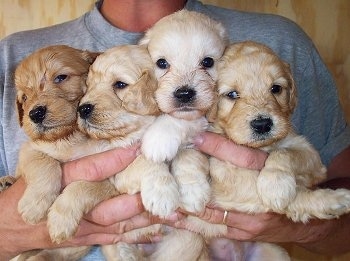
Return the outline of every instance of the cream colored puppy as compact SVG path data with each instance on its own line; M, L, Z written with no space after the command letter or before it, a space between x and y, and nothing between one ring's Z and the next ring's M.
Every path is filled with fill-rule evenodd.
M207 121L204 116L214 103L216 97L215 82L217 78L216 63L222 55L227 42L225 30L221 24L202 14L185 10L181 10L158 21L151 29L147 31L145 36L139 43L146 45L155 66L155 72L158 82L158 88L155 94L159 107L162 113L150 127L145 134L142 141L142 151L146 157L156 162L172 161L172 173L179 185L180 193L180 203L176 207L182 207L189 211L197 212L203 210L209 198L209 187L207 181L207 159L198 152L187 147L195 135L207 128Z
M139 141L148 126L152 123L159 111L154 96L154 92L157 86L157 82L153 74L153 66L146 48L135 45L126 45L112 48L100 55L90 68L87 80L87 91L80 101L78 123L80 130L88 135L91 139L96 141L95 150L100 151L117 147L126 147ZM51 237L55 242L60 242L69 238L74 234L83 215L104 199L122 193L134 194L142 190L143 182L153 182L147 179L148 175L168 169L167 164L155 164L146 160L143 156L139 156L129 167L108 180L101 182L80 181L69 184L51 207L48 217L48 224Z
M15 82L17 93L16 103L19 123L29 137L29 141L21 146L16 173L16 177L23 176L27 185L24 193L18 204L18 210L24 220L28 223L34 224L45 218L49 208L60 192L62 174L61 163L83 156L90 150L90 143L84 134L79 131L77 125L77 110L80 99L86 89L85 81L90 65L98 54L75 49L67 46L61 45L57 46L51 46L37 50L23 60L15 70ZM78 248L67 248L63 249L39 251L35 258L41 258L45 257L51 260L58 258L76 260L80 258L89 250L88 246ZM32 251L30 255L35 255Z
M216 83L217 77L216 64L221 57L227 44L225 28L218 22L202 14L185 10L181 10L158 21L151 29L147 31L144 38L140 41L140 45L146 45L155 67L155 74L158 81L158 86L155 95L159 108L162 113L148 129L142 139L142 153L149 159L155 162L170 162L170 169L164 175L175 179L171 181L178 185L179 194L168 198L169 202L166 212L154 205L149 205L145 202L145 207L155 214L162 215L167 215L179 207L191 212L199 212L203 211L210 198L209 175L209 162L206 156L191 148L192 139L199 133L207 129L208 124L205 115L216 101ZM169 233L159 245L157 250L149 259L154 260L195 260L199 258L207 258L207 254L203 253L201 257L192 255L192 253L202 252L204 242L200 236L185 230L177 230ZM148 188L149 193L142 195L157 197L160 193L153 193L161 187L157 184ZM187 250L187 244L193 246L196 250ZM170 184L163 184L165 188Z
M220 161L214 157L210 158L210 167L212 194L212 203L216 206L226 210L232 210L253 213L259 213L272 211L286 215L294 221L307 222L310 218L331 219L348 212L350 208L350 191L343 189L334 190L326 189L311 190L312 186L316 185L325 178L326 171L316 150L302 137L295 134L291 122L291 116L296 104L296 90L289 66L285 63L271 50L264 45L252 42L244 42L230 45L225 51L224 55L218 66L219 78L218 83L219 95L217 110L211 114L215 131L224 135L235 143L267 151L269 155L262 170L258 171L240 168L229 163ZM288 254L276 245L263 243L254 243L233 241L237 249L241 249L240 257L244 260L289 260ZM188 229L196 231L208 238L216 237L227 233L227 226L210 224L194 217L188 217ZM248 253L252 253L251 259L247 259Z
M264 46L253 42L247 42L239 44L234 44L227 49L220 65L218 86L220 95L215 128L236 143L267 151L269 155L261 172L243 170L211 158L211 172L214 201L225 209L235 209L241 211L253 213L271 211L285 214L293 220L305 222L311 217L324 219L333 218L350 211L350 192L344 189L332 190L326 189L310 190L310 188L326 178L326 169L322 164L317 151L301 136L295 134L291 122L291 116L296 104L296 90L289 66L278 58L271 50ZM233 192L228 196L224 193L228 190Z

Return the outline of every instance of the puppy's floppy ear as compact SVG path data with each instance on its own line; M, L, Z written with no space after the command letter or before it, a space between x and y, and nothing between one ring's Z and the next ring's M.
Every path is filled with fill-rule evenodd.
M291 112L293 112L296 106L297 102L297 92L294 79L292 75L292 73L290 67L288 63L284 62L284 64L286 68L288 76L289 94L289 108Z
M206 114L206 117L209 123L211 123L215 122L216 118L217 118L218 106L218 98L216 98L216 100L210 108Z
M138 44L141 45L148 45L149 42L151 38L152 30L153 29L149 29L145 34L143 38L141 38Z
M216 21L215 26L215 28L218 33L220 37L223 41L225 46L227 46L229 43L229 37L227 33L226 29L221 23Z
M157 87L157 82L154 76L150 72L146 70L142 74L140 78L134 85L129 87L129 91L127 95L123 98L123 106L130 111L143 115L158 115L160 112L157 103L155 99L155 91Z
M24 114L23 105L22 101L21 103L19 97L17 94L16 101L16 108L17 116L20 127L24 126L23 125L23 116Z
M95 60L101 53L99 52L92 52L88 51L84 50L86 51L82 51L82 58L88 62L90 64L92 64Z

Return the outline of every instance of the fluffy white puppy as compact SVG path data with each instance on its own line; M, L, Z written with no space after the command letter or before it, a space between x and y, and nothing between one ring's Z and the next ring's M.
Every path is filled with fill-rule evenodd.
M180 206L190 211L201 211L207 202L209 195L209 187L207 183L207 159L195 150L186 149L195 135L207 128L207 122L205 115L214 103L216 98L215 83L217 78L216 63L223 53L227 42L225 28L219 23L202 14L185 10L181 10L158 21L151 29L147 31L145 36L139 43L147 46L148 50L155 65L155 74L158 81L158 88L155 93L156 98L159 108L163 114L159 116L146 132L142 141L142 152L148 158L157 162L172 161L171 167L172 173L179 184L181 202ZM177 153L180 147L182 149L181 153ZM182 161L187 161L184 165Z
M209 172L209 162L206 156L191 148L191 143L196 134L207 129L208 123L205 116L216 100L216 82L217 78L216 63L221 57L227 44L226 32L223 26L218 22L202 14L185 10L181 10L158 21L151 29L147 31L145 37L140 41L140 45L146 45L155 66L155 74L158 81L158 86L155 95L159 108L162 113L147 130L142 139L142 152L146 157L156 162L169 162L170 170L162 175L173 177L179 188L179 194L171 198L167 207L148 204L157 200L145 200L146 194L142 195L146 209L150 209L153 214L167 215L179 207L191 212L198 212L203 211L210 198L210 187L208 182ZM155 253L151 256L151 260L176 260L180 258L184 260L197 260L197 254L202 253L201 258L208 258L207 254L203 249L205 244L201 236L185 230L177 230L166 235ZM154 193L155 190L166 188L169 184L154 184L148 189L153 197L159 197L160 193ZM188 244L194 247L195 251L188 251Z

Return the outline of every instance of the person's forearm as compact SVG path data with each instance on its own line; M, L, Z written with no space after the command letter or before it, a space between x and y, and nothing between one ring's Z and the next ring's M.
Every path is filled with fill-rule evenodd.
M322 239L318 240L314 242L302 243L297 244L307 250L317 253L325 255L340 255L350 251L349 241L350 229L350 214L348 214L343 216L336 220L328 221L333 223L333 229L330 229L328 234Z

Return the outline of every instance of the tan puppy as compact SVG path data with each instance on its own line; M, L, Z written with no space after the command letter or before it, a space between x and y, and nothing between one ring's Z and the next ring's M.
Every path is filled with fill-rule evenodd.
M45 218L49 208L61 191L61 163L84 155L89 147L89 143L84 135L77 130L77 110L80 99L86 89L85 80L90 66L97 54L79 50L66 46L50 46L36 51L23 60L15 70L15 83L17 90L17 109L19 122L30 140L21 147L16 173L16 177L23 176L27 185L26 189L18 205L18 211L26 222L34 224ZM60 258L73 260L81 258L88 250L88 246L78 248L68 248L60 250L49 250L38 254L37 258L44 257L53 260Z
M95 149L100 151L117 147L125 147L140 141L143 134L148 126L152 123L159 111L154 97L154 93L157 87L157 82L154 76L153 65L146 48L136 45L125 45L109 49L98 57L90 68L87 80L87 90L80 102L78 123L80 129L96 142ZM124 170L108 180L101 182L80 181L69 184L53 204L48 215L48 221L51 238L58 242L70 238L75 232L82 216L101 201L118 193L124 193L133 194L142 191L145 184L149 183L153 184L153 180L148 178L156 173L163 172L169 168L165 163L156 164L145 159L141 154L137 159ZM120 243L116 246L104 247L104 252L108 260L120 255ZM160 226L155 226L132 234L133 239L145 234L158 232ZM116 191L110 187L115 187Z
M237 167L227 162L222 162L214 157L210 158L210 167L212 194L212 203L218 207L227 210L233 210L251 213L258 213L272 211L285 214L294 221L308 222L309 218L331 219L348 212L350 208L350 191L343 189L334 190L326 189L311 190L310 188L325 178L326 169L322 164L317 151L302 137L295 134L292 128L290 119L296 104L296 90L289 66L285 63L266 46L251 42L244 42L229 46L226 50L218 69L219 75L218 85L219 91L219 98L216 113L212 114L214 122L214 130L222 134L236 143L267 151L269 155L262 170L256 171ZM255 249L249 260L288 260L286 253L273 244L235 242L237 249L241 249L241 259L246 260L249 249ZM209 238L227 234L227 226L209 224L191 216L188 227Z
M225 29L220 23L202 14L185 10L181 10L158 21L151 29L147 31L145 37L140 41L140 45L146 45L155 66L155 72L158 82L158 88L155 94L158 105L162 113L146 132L142 140L142 151L145 157L156 162L170 162L170 171L163 174L169 177L173 177L178 186L179 194L168 198L169 203L166 212L149 205L145 202L145 207L155 214L162 215L167 215L179 207L191 212L199 212L203 211L210 198L210 189L208 181L209 175L209 162L206 156L191 148L192 139L199 133L206 130L208 124L205 115L215 102L216 96L215 83L217 79L216 64L223 54L227 42ZM201 252L204 242L200 242L201 236L185 230L178 230L169 233L159 245L157 250L149 259L154 260L195 260L200 257L191 254ZM196 250L188 250L188 245L193 246ZM160 186L154 185L149 191L156 189ZM204 253L200 258L207 258ZM195 241L199 244L191 244Z
M236 143L268 151L269 155L264 167L259 173L254 171L241 173L239 169L222 163L215 159L211 159L211 173L213 180L214 199L225 209L233 209L253 213L258 212L273 211L285 214L295 221L307 222L309 218L314 217L323 219L334 218L349 211L350 203L350 192L344 189L332 190L323 189L312 191L308 189L326 178L326 169L322 164L317 151L302 137L295 134L290 119L296 104L296 90L289 66L283 62L269 49L265 46L250 42L233 45L226 50L224 58L220 64L219 91L220 96L215 127L226 136ZM228 199L224 194L228 188L233 191ZM224 185L219 180L225 180Z

